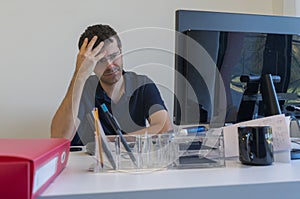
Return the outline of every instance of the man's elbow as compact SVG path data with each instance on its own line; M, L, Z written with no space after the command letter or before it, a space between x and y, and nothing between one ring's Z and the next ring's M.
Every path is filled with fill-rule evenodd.
M172 126L169 118L167 118L161 126L162 126L161 131L160 129L159 133L167 132L173 129L173 127Z
M75 123L67 122L56 119L53 119L51 123L50 132L51 139L52 138L65 138L71 140L72 140L75 135L77 130L76 125L77 123L79 126L80 121L79 120L75 120Z
M59 133L59 132L55 127L51 126L50 135L51 138L64 138L63 134Z
M59 128L54 125L51 125L50 132L50 137L53 138L65 138L71 140L71 139L73 136L67 134L66 132Z

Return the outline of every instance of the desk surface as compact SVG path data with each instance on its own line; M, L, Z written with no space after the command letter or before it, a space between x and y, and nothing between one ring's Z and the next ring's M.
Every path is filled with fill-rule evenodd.
M300 160L294 160L291 164L287 163L275 163L269 166L248 166L240 164L238 160L230 160L226 161L226 167L220 168L215 168L176 170L165 170L140 173L123 173L119 172L107 173L97 173L89 172L88 169L94 159L83 152L71 152L67 166L63 171L45 191L39 198L89 198L152 198L170 198L174 199L186 197L200 196L202 197L217 198L224 197L224 198L241 196L245 199L258 197L279 198L300 198Z

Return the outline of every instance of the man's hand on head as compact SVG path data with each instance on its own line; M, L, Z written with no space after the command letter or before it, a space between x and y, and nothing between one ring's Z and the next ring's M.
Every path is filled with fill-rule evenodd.
M102 49L104 45L104 41L100 42L93 50L93 47L97 39L97 36L94 36L90 42L89 42L87 38L85 38L77 56L76 66L76 70L77 76L83 78L87 79L91 74L93 72L96 65L98 61L104 57L106 53L105 51L101 52Z

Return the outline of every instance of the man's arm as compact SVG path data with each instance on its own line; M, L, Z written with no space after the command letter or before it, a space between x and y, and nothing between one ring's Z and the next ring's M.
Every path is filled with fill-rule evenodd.
M172 130L172 127L168 113L166 110L160 110L150 115L150 117L148 119L149 123L149 127L143 129L130 133L131 134L145 134L146 132L149 134L157 134L169 131L170 130Z
M79 125L80 121L77 117L81 95L85 81L86 80L77 78L76 72L75 71L66 95L58 109L55 114L52 120L51 127L51 137L57 137L62 138L73 139L74 136L77 128Z
M84 41L77 56L76 68L69 87L66 95L58 109L55 114L52 120L51 127L51 137L65 138L69 139L73 139L76 131L80 123L80 121L77 117L79 109L80 100L85 82L90 75L93 71L97 63L100 59L104 57L105 52L100 53L100 52L104 44L102 41L96 48L92 49L97 39L96 35L88 44L87 37Z

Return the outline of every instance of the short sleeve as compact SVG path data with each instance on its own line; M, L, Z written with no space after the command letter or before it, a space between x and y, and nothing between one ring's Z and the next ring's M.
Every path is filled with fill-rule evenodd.
M167 109L162 98L158 89L156 85L151 81L151 82L146 84L144 87L144 110L146 117L147 118L154 113L161 110L167 110Z

